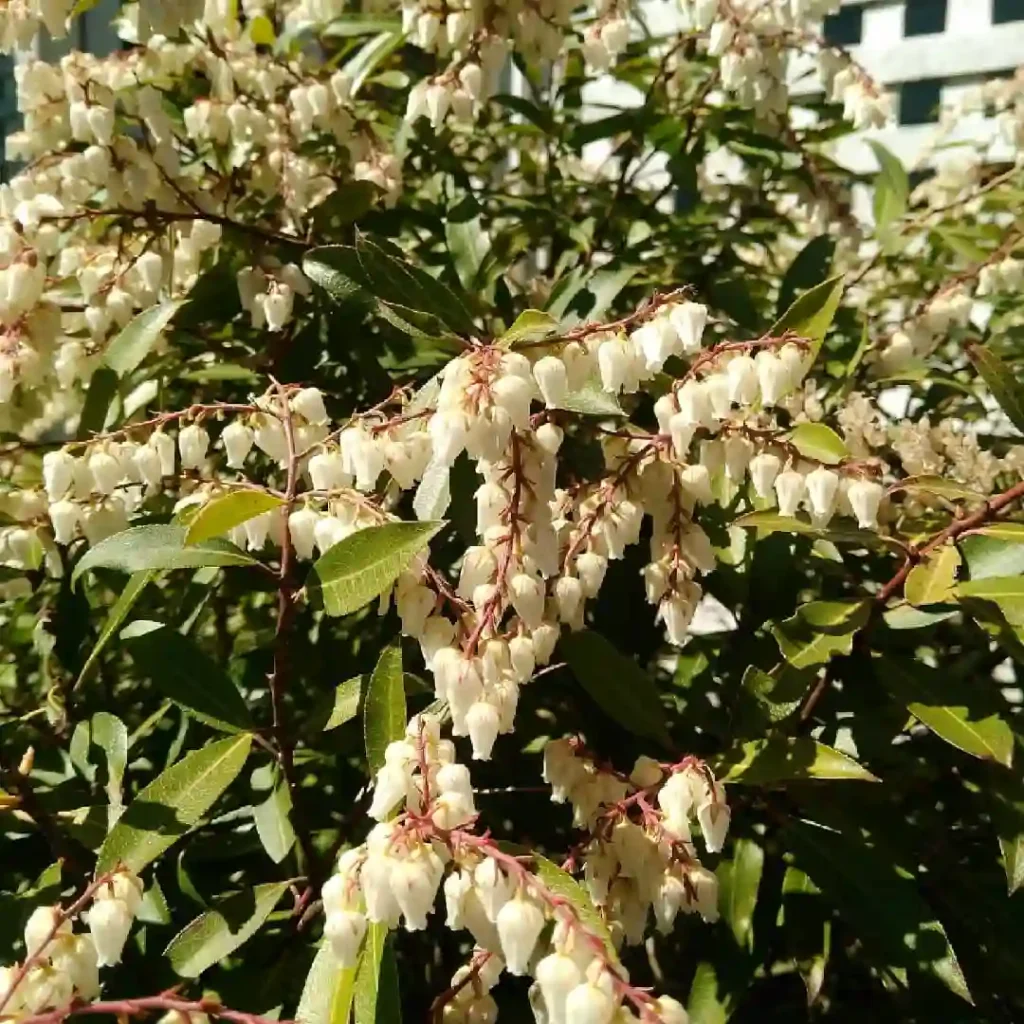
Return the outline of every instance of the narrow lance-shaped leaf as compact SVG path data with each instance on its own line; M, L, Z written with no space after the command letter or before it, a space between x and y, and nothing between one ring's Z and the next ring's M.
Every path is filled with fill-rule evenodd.
M349 1024L351 1015L357 967L343 968L329 945L325 940L318 951L305 981L296 1014L297 1024Z
M367 760L372 775L384 765L384 753L389 743L403 738L406 724L406 711L404 681L400 641L396 640L387 646L381 654L368 683L364 708L364 732Z
M177 524L158 524L133 527L107 538L88 550L75 567L72 578L73 582L89 569L110 568L130 573L211 566L251 566L260 564L235 546L218 537L189 546L185 544L186 530Z
M166 770L139 792L102 844L98 856L96 871L100 873L111 870L121 864L137 873L159 856L198 822L237 776L245 762L251 745L251 735L241 734L210 744L190 753Z
M966 349L968 356L996 400L1011 422L1020 432L1024 433L1024 386L1005 363L989 349L977 344L967 344Z
M652 680L633 660L620 652L600 634L590 630L582 630L562 635L560 648L575 677L600 707L614 720L633 733L654 739L670 747L671 741L664 724L665 714L657 688Z
M152 349L174 316L187 300L174 300L161 303L144 310L135 316L108 344L104 352L103 363L122 377L129 374L141 364Z
M752 947L752 927L764 862L764 852L760 845L750 839L740 838L733 844L732 858L722 862L717 871L720 886L719 905L722 916L732 932L738 946L743 950Z
M335 545L315 563L307 584L310 589L322 591L325 610L331 615L345 615L363 606L386 590L444 524L439 521L421 522L394 522L357 531Z
M230 955L254 935L265 921L291 883L285 881L259 885L250 890L234 894L219 902L214 908L191 921L171 940L165 951L175 972L184 978L197 978L207 969Z
M252 719L244 700L229 676L191 640L176 630L159 622L141 620L131 623L121 634L133 659L144 674L149 676L160 691L207 723L226 731L246 730L252 727Z
M394 954L388 939L388 930L385 924L370 923L356 972L353 1006L355 1024L401 1024L400 986Z
M189 522L185 537L185 545L195 545L226 534L234 528L259 515L279 507L284 503L282 499L262 490L246 488L231 491L206 503Z
M776 737L746 742L728 752L716 768L716 773L726 782L760 785L805 779L842 780L877 782L877 778L852 758L833 748L807 737Z
M824 281L800 295L771 329L769 333L777 338L789 330L811 342L809 362L813 362L819 351L841 301L843 290L843 276L839 275Z

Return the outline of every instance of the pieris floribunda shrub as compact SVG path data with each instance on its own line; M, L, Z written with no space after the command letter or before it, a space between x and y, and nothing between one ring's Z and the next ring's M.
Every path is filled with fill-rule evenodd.
M1024 1016L1024 986L1016 955L1024 874L1024 792L1015 763L1024 650L1024 423L1021 192L1024 82L995 81L947 116L987 113L971 147L937 145L919 183L877 142L878 175L858 178L837 162L829 144L854 128L885 128L890 100L859 65L821 36L831 0L686 0L663 35L650 30L656 5L381 3L357 12L338 0L144 0L121 11L122 52L16 64L21 129L6 144L22 169L0 189L0 646L1 1019L51 1024L75 1015L317 1024L428 1019L449 1024L847 1020L1012 1022ZM0 12L5 47L64 30L88 3L12 0Z

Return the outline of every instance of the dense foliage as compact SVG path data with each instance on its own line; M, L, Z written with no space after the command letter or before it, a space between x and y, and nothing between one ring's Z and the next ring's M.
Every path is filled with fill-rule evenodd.
M1 1019L54 1024L73 1014L344 1024L409 1020L544 1022L842 1020L1013 1022L1024 1017L1024 983L1016 962L1024 871L1024 794L1018 770L1024 625L1024 337L1021 314L1024 80L995 81L970 102L985 114L975 146L937 147L918 182L877 142L878 174L860 178L834 160L835 139L888 121L888 97L820 31L831 0L687 0L665 34L658 4L413 3L355 13L339 0L145 0L124 6L121 53L17 64L22 129L7 142L23 169L0 192L0 551ZM0 13L8 49L90 7L66 0L12 0Z

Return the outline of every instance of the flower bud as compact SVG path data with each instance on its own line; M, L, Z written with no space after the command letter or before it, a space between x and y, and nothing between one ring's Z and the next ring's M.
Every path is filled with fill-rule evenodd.
M112 898L95 901L88 913L88 924L97 952L99 966L110 966L120 963L121 955L131 927L133 917L126 903L122 899Z
M669 996L661 996L654 1003L655 1014L662 1024L689 1024L689 1017L684 1007L676 1000Z
M697 816L707 851L713 853L720 852L723 847L725 838L730 824L731 813L727 804L714 799L703 803L698 807Z
M361 944L367 930L367 920L363 914L353 910L340 910L327 913L324 925L324 934L330 943L332 951L343 968L355 967Z
M526 973L538 938L544 927L545 917L543 913L534 903L519 896L505 904L499 912L495 922L501 943L501 950L509 973L520 976Z
M179 434L178 442L182 465L182 469L200 469L204 463L210 442L209 436L204 428L194 423L183 427Z
M232 468L242 468L248 455L254 444L254 435L252 430L241 421L235 420L226 426L221 437L227 457L227 465Z

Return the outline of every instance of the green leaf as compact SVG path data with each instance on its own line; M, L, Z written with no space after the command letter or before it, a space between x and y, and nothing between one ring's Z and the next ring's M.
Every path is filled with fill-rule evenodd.
M125 725L117 716L101 711L94 714L90 724L91 742L97 745L105 753L108 779L106 787L111 813L111 821L116 820L123 808L122 788L124 773L127 765L128 743L128 733Z
M907 577L904 589L906 599L911 605L924 606L944 603L952 599L958 570L961 564L960 554L955 545L947 544L928 556L925 561L913 567Z
M321 591L327 614L334 616L345 615L363 606L386 590L445 523L435 521L419 522L394 522L357 531L335 545L315 563L307 582L308 589Z
M261 514L283 505L283 500L265 491L246 488L234 490L211 500L202 506L188 524L185 536L185 546L192 546L225 534L237 526Z
M558 320L549 313L541 310L528 309L521 312L509 329L502 336L499 343L502 347L513 348L519 343L540 341L554 334L558 329Z
M125 620L146 587L151 582L159 575L156 571L151 570L133 574L130 578L111 609L98 639L87 659L74 685L74 689L78 688L85 680L112 636Z
M345 38L355 36L366 35L400 30L400 22L394 19L385 19L373 15L356 13L347 13L331 22L322 29L322 34L329 38Z
M781 653L794 668L803 668L827 662L836 654L847 654L851 653L854 634L866 623L870 610L868 602L813 602L790 618L771 626L771 630L779 645Z
M347 680L338 686L336 690L333 710L323 730L327 731L337 728L354 718L358 713L363 688L368 682L368 678L364 674Z
M759 785L806 779L821 779L878 782L876 777L853 759L833 748L807 737L774 736L767 739L750 741L739 745L727 753L716 771L723 782Z
M672 742L665 727L665 712L658 689L652 679L629 657L623 654L603 636L591 630L581 630L562 635L559 648L576 678L603 711L630 732L656 740L668 747Z
M829 465L835 465L849 456L849 452L842 438L824 423L800 423L790 434L789 440L804 457Z
M756 528L764 535L769 535L776 532L818 535L821 531L808 520L794 516L784 516L777 512L768 510L747 513L739 517L732 524L737 527Z
M248 33L252 43L256 45L273 46L276 41L276 34L273 23L265 15L259 14L252 18L248 24Z
M401 45L406 35L399 28L392 30L386 30L377 35L362 47L357 54L343 66L352 83L351 94L355 98L365 81L383 61Z
M991 787L991 794L994 802L992 816L997 835L1007 881L1008 894L1012 895L1024 885L1024 786L1019 779L1010 777L1005 773L1000 773Z
M795 300L798 291L804 291L821 283L828 277L835 248L835 240L827 236L820 236L809 241L795 258L787 270L780 287L778 303L778 315L782 316Z
M350 246L321 246L310 250L304 256L302 266L304 274L315 284L324 289L330 297L341 304L360 294L363 290L362 280L363 275L355 249Z
M797 864L835 905L840 914L859 935L867 947L877 952L884 964L932 972L954 993L968 1002L973 1001L956 957L943 928L921 896L916 879L902 875L888 858L864 844L858 836L846 835L809 821L793 820L782 831L782 841L795 856Z
M874 152L880 166L880 170L874 181L873 213L876 226L879 231L883 230L906 213L910 190L909 178L900 160L887 149L875 140L868 140L868 144Z
M616 396L604 390L598 378L593 378L584 383L581 387L566 394L558 407L578 414L608 417L626 415Z
M1018 532L1019 523L1004 523L980 529L977 533L960 539L959 544L972 581L1024 574L1024 531Z
M799 707L808 688L809 674L793 670L786 665L781 672L777 669L770 673L765 672L753 666L749 666L744 673L741 684L744 693L754 698L762 712L769 722L773 724L784 720ZM762 717L757 724L763 724Z
M967 355L994 397L1013 425L1019 432L1024 432L1024 384L1017 380L1012 370L989 349L977 344L971 343L966 346Z
M187 300L180 299L161 303L144 310L132 318L126 326L108 343L103 356L103 365L110 368L120 377L128 375L145 360L175 315Z
M88 569L109 568L131 573L212 566L251 566L261 564L225 540L217 538L186 546L185 542L186 532L184 527L174 524L153 524L133 527L107 538L88 550L75 567L72 577L72 584Z
M941 477L926 475L919 475L905 478L889 489L891 494L900 491L922 491L955 501L960 500L980 501L984 500L984 495L973 489L956 481Z
M1024 625L1024 576L1004 577L1000 576L962 582L956 588L955 593L958 598L971 598L989 601L997 605L1007 620L1012 625Z
M253 807L253 816L258 836L269 857L276 863L280 863L286 858L295 842L296 836L290 821L292 801L288 786L283 781L279 781L265 801Z
M466 220L457 220L449 216L445 221L445 235L448 249L460 281L464 288L470 290L474 288L482 265L491 248L490 240L481 225L481 220L479 216Z
M259 885L219 901L214 908L191 921L170 942L164 951L177 975L187 978L197 978L206 970L229 956L255 934L292 883L284 881Z
M246 760L252 741L250 734L239 734L207 745L190 753L166 770L140 791L103 842L98 855L96 873L113 870L119 863L138 874L194 826L237 776Z
M243 698L229 676L192 641L178 631L161 623L148 620L136 620L120 634L133 660L143 674L150 677L158 690L203 721L223 731L234 732L253 728L252 718Z
M750 839L740 838L733 845L733 857L720 863L716 872L719 882L719 903L720 913L732 932L738 946L745 950L753 950L753 920L764 863L764 852L760 845Z
M320 948L307 975L296 1014L297 1024L349 1024L354 994L357 967L343 968L334 954L329 943L325 941Z
M384 763L384 754L389 743L404 738L407 721L401 647L400 641L396 640L384 648L368 682L364 708L364 734L367 759L371 775L375 775Z
M400 988L397 967L386 924L370 923L357 969L354 989L354 1024L401 1024Z
M777 337L789 331L811 342L810 362L817 356L840 303L843 291L843 275L838 275L826 280L801 294L770 329L770 336Z
M981 717L969 707L971 692L946 675L918 666L901 666L889 660L876 663L880 680L906 706L908 711L932 732L956 748L977 758L996 761L1008 767L1013 764L1014 738L1011 729L999 715L991 714Z
M103 431L109 410L118 390L119 378L114 370L106 366L99 366L92 374L80 417L77 434L78 440L86 440L94 435Z
M925 628L957 616L959 613L956 608L937 611L927 611L915 608L908 604L901 604L883 611L883 619L889 628L895 630L904 630Z
M354 222L373 207L381 193L380 189L373 183L365 180L355 180L341 183L320 203L312 210L313 226L323 229L337 230Z
M719 991L721 987L713 963L703 961L698 964L690 990L687 1006L690 1024L725 1024L731 1015L734 1007L734 1000L728 991Z

